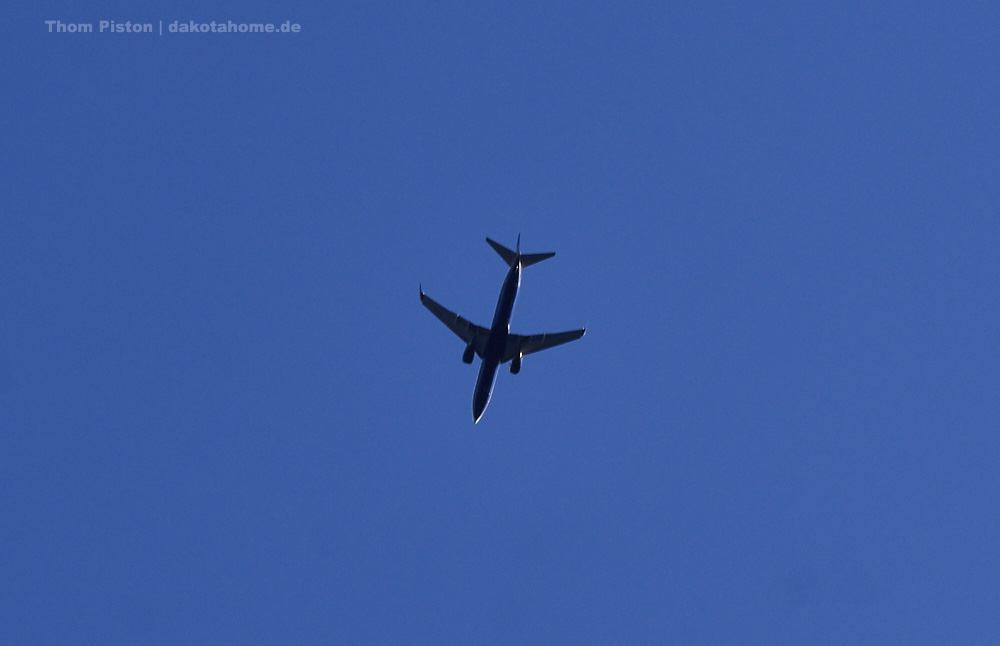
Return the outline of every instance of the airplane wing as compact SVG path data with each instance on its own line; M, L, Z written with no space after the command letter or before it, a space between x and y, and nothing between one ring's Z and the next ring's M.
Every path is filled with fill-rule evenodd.
M519 354L523 356L569 342L580 338L585 334L585 329L557 333L533 335L527 336L512 334L508 336L507 344L501 362L509 361Z
M474 350L479 357L483 357L489 334L489 330L472 323L441 305L422 292L421 287L420 300L431 312L468 345L472 344Z

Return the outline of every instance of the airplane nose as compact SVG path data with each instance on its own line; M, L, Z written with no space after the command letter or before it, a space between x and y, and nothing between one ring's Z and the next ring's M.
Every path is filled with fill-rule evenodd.
M473 402L473 415L474 423L478 423L482 417L489 402L489 393L484 394L480 393L477 393Z

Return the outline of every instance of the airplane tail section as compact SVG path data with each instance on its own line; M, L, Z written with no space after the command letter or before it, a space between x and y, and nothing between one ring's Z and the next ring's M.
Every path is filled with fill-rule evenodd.
M526 267L537 263L554 256L555 252L532 254L520 254L519 249L519 237L518 240L518 251L513 251L509 249L489 238L485 239L510 267L519 258L522 267Z
M514 263L518 256L517 252L511 250L491 239L487 237L486 240L503 259L508 266L512 265Z
M522 267L526 267L537 263L554 256L555 252L548 252L550 253L528 254L520 255Z

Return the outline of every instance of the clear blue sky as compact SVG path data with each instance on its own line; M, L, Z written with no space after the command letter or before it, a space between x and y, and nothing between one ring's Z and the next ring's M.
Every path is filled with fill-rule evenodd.
M1000 644L1000 182L1000 9L991 2L545 3L384 2L180 4L167 8L51 2L6 12L0 56L0 642L12 644L396 643L963 644ZM419 304L417 286L475 322L488 325L505 268L483 238L513 245L518 233L527 252L557 251L556 258L526 270L511 328L520 333L588 328L583 340L527 358L520 374L499 373L492 403L478 426L470 418L476 368L461 364L462 343ZM46 19L74 22L174 21L299 22L300 34L49 34Z

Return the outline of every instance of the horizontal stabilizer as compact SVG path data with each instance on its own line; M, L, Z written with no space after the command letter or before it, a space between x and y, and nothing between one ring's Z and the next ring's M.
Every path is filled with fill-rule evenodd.
M515 261L518 254L493 240L487 237L486 240L503 259L508 266L511 266Z
M527 254L523 254L520 256L521 260L521 266L526 267L537 263L554 256L555 252L548 252L550 253Z
M537 263L554 256L555 252L530 254L520 254L519 249L519 239L518 242L518 251L513 251L509 249L489 238L485 239L503 259L509 267L519 258L522 267L526 267Z

